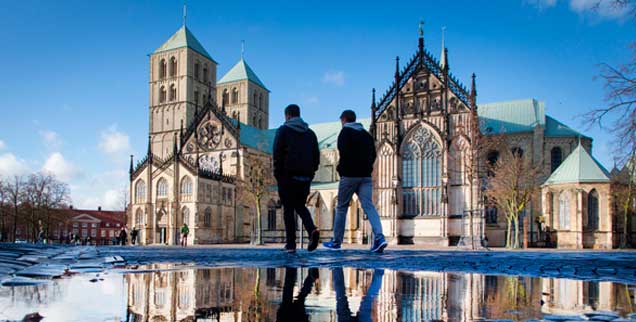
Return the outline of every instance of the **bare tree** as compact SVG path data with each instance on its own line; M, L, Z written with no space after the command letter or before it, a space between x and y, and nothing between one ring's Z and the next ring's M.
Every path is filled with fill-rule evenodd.
M512 150L505 144L503 139L499 138L492 138L498 141L499 158L491 168L491 175L488 181L488 188L486 192L487 197L491 199L499 209L505 213L507 224L507 234L506 247L511 248L519 248L519 216L530 203L535 194L539 188L538 181L542 172L541 167L533 164L531 158L525 157L517 151Z
M624 166L622 170L615 173L613 171L612 182L612 195L615 205L622 214L622 234L620 242L620 248L626 248L628 243L628 237L629 217L636 213L636 187L635 183L636 173L636 166L632 160L635 160L636 155L636 151L632 151L630 161Z
M6 191L8 198L8 204L12 211L13 219L13 223L11 241L15 241L17 233L17 224L20 211L23 201L24 197L25 189L24 177L15 175L12 179L8 180L5 186Z
M262 232L262 206L264 201L269 195L274 182L270 165L266 158L255 155L246 163L245 172L243 178L239 179L237 183L237 193L240 199L252 204L255 208L256 234L256 244L263 245Z
M37 234L42 230L47 238L50 236L50 229L53 225L62 223L65 219L60 210L65 207L70 199L70 195L68 185L60 181L54 176L50 174L40 173L35 173L30 175L28 179L25 183L24 196L25 205L29 212L29 217L27 222L31 229L33 239L36 239Z
M0 215L1 219L0 224L0 242L6 241L7 237L6 225L6 221L8 213L8 205L9 201L7 187L7 183L4 178L0 177Z

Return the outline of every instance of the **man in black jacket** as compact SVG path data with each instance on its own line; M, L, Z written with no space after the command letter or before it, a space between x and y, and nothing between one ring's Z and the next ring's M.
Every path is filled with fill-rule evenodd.
M305 204L310 190L310 185L315 173L318 169L320 154L316 135L300 117L300 108L294 103L285 108L285 116L286 122L277 130L274 142L273 157L274 175L278 184L278 193L284 209L284 220L286 232L286 251L292 253L296 251L296 223L295 212L299 215L310 237L310 241L308 245L308 251L316 250L319 240L319 233Z
M339 163L337 169L340 175L336 211L334 222L334 236L332 241L324 243L324 247L335 250L339 250L343 240L347 211L354 192L357 195L372 227L374 241L370 251L381 253L388 244L383 235L381 222L372 200L372 194L373 184L371 176L376 156L374 139L363 127L361 123L356 123L356 113L350 110L344 110L340 117L343 127L338 137Z

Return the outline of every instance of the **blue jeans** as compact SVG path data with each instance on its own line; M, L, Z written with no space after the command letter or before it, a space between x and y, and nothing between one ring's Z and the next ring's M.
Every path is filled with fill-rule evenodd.
M332 269L332 278L333 288L336 294L336 306L337 322L344 322L356 321L365 322L372 322L371 314L373 308L373 304L381 289L384 270L374 270L372 280L365 295L363 296L359 306L359 311L355 317L350 310L344 282L343 268L339 267Z
M383 237L382 227L379 216L373 204L372 197L373 183L371 177L341 177L339 183L336 211L334 222L334 233L333 242L337 244L341 245L343 240L347 211L354 192L357 195L363 209L366 214L371 225L374 236L376 240Z

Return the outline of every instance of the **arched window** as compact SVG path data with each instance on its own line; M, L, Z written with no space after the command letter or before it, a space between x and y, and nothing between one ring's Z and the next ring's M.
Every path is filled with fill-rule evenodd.
M597 230L599 227L599 196L597 191L594 189L588 194L587 205L587 230Z
M190 220L189 222L190 215L189 208L185 207L183 207L182 212L182 223L186 224L190 226Z
M562 149L559 147L553 147L551 150L551 172L553 172L559 167L562 162Z
M167 75L167 64L165 59L161 59L160 63L159 64L159 75L161 79L165 78Z
M135 202L137 203L141 203L145 202L146 198L146 186L144 181L139 179L135 185Z
M253 95L253 100L252 104L256 107L259 108L257 98L257 94L255 91Z
M199 104L199 93L198 89L195 89L194 92L194 97L195 105L198 106Z
M166 179L162 178L158 181L157 186L157 198L164 198L168 197L168 183Z
M518 147L515 147L511 149L511 151L514 156L519 156L517 157L522 158L524 154L524 150L522 148Z
M440 215L441 183L441 150L439 144L428 129L422 127L417 130L409 137L405 143L403 158L403 214L408 216L425 215Z
M142 209L137 209L134 220L135 226L141 226L143 223L143 213Z
M263 97L262 93L260 94L259 95L259 99L258 103L259 109L263 109L264 108L263 105Z
M212 213L210 208L206 208L204 214L204 226L207 227L211 227L211 225Z
M224 89L223 92L222 97L222 101L223 105L227 105L229 102L229 94L227 89Z
M175 57L171 57L170 62L170 76L176 76L177 74L177 61Z
M231 103L233 104L237 104L238 102L238 90L235 88L233 88L232 93L232 99Z
M193 183L191 178L187 176L184 176L181 181L180 186L180 193L182 200L191 198L193 191Z
M495 173L494 172L494 168L499 158L499 152L495 150L492 150L488 152L487 157L487 163L488 167L487 172L488 176L493 177L494 177Z
M465 139L461 137L456 140L454 140L451 146L451 150L449 156L449 162L451 163L451 167L449 172L450 182L451 185L463 185L465 181L466 177L466 173L467 151L468 145Z
M200 74L200 66L199 62L195 62L194 69L194 78L197 80L199 80Z
M268 204L267 226L267 230L271 231L276 230L276 204L272 199Z
M170 87L170 93L169 100L172 101L176 100L177 92L176 86L173 83Z
M166 90L165 86L161 86L160 89L159 95L159 99L160 103L164 103L166 100Z
M203 70L203 82L207 83L208 81L208 69L207 64L205 64Z
M256 116L253 116L252 123L252 125L256 127L257 125L257 121Z
M566 191L560 192L559 201L559 226L560 230L566 230L570 229L570 202L569 195Z

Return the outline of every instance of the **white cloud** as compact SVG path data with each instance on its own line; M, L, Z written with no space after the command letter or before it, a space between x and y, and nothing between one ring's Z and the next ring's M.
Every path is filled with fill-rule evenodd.
M0 176L5 176L22 175L29 174L30 170L25 161L20 159L16 158L16 156L11 153L5 153L0 156Z
M62 141L57 133L53 131L47 130L42 130L39 132L42 138L44 143L49 149L54 150L58 150L62 143Z
M117 126L118 125L114 124L106 130L101 132L101 137L100 141L98 145L103 152L112 156L123 155L131 150L131 148L129 140L129 136L125 133L117 130Z
M66 160L62 154L58 152L54 152L56 153L51 154L45 162L42 168L43 172L54 174L58 179L65 182L69 182L79 177L81 173L77 167L72 163Z
M7 145L3 142L5 141L0 140L0 150L4 149L6 146Z
M607 18L619 18L624 16L629 11L628 7L634 5L628 4L623 6L617 5L614 1L606 0L570 0L569 5L570 9L580 14L584 14L589 13L596 14L602 17Z
M328 71L324 74L322 79L323 83L332 84L338 86L343 86L345 82L345 75L343 71Z
M307 105L311 105L318 104L319 102L319 98L316 96L308 96L303 98L303 103Z

